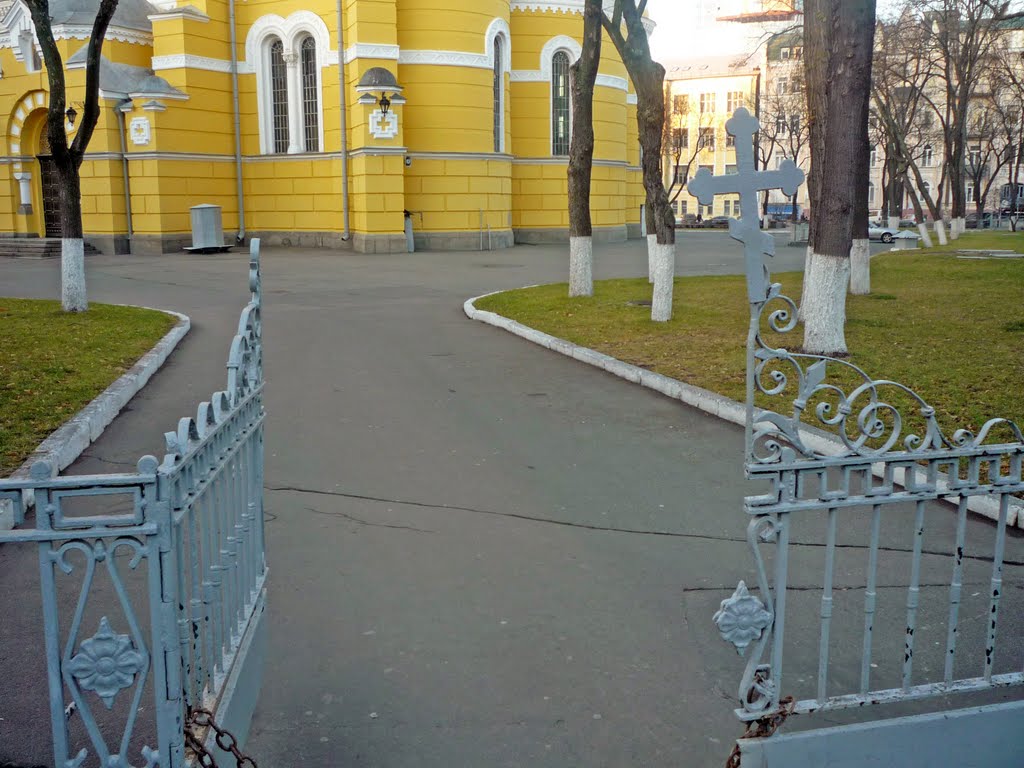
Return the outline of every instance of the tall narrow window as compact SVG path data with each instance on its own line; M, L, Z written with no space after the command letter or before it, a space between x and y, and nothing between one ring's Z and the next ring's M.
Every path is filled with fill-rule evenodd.
M283 153L287 152L289 145L288 112L287 71L283 56L284 47L281 39L274 39L270 47L270 63L272 110L272 127L273 153Z
M569 82L569 56L563 51L559 51L552 57L552 155L559 156L568 155L570 143L570 105Z
M502 37L495 37L494 44L493 89L493 118L494 152L501 152L503 148L504 131L503 124L503 80L502 61L503 57L502 44Z
M316 43L312 37L307 37L302 40L301 47L301 66L303 110L304 149L308 152L320 152L319 131L319 96L317 66Z

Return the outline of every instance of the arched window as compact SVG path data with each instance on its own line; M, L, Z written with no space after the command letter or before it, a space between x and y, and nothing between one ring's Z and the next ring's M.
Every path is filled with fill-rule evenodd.
M306 36L301 43L301 62L304 150L308 152L316 152L320 150L319 141L319 95L316 44L312 36Z
M922 161L922 166L926 167L930 167L934 164L933 157L933 147L929 144L924 147Z
M503 65L503 41L501 36L497 36L494 41L493 64L493 124L494 152L502 152L504 143L503 96L504 87Z
M280 39L274 37L269 48L269 60L271 95L272 153L287 153L289 145L289 126L288 103L287 71L284 59L284 46Z
M557 51L552 58L552 80L551 84L552 92L551 106L552 110L552 156L568 155L570 143L570 109L569 70L570 62L568 54L563 51Z

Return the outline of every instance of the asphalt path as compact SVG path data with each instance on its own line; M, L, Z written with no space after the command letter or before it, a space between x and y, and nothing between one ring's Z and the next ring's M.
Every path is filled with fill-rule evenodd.
M753 565L745 533L741 429L463 316L462 302L485 292L567 278L564 247L524 247L493 252L372 255L267 248L264 259L266 403L266 492L270 644L263 689L247 748L263 766L707 766L722 764L741 728L732 713L743 661L718 638L710 616L741 578L752 582ZM129 468L141 454L162 452L162 434L224 383L223 361L246 294L245 255L90 258L87 267L91 300L165 307L191 315L194 328L162 370L70 471L77 473ZM32 611L37 592L34 552L24 561L0 553L1 616L0 659L0 760L49 761L48 722L37 710L45 695L24 649L42 646ZM679 274L722 274L742 271L742 251L721 232L681 234L676 266ZM793 610L813 631L794 648L799 659L815 658L821 552L813 525L804 551L794 555L794 578L809 594L793 597ZM0 295L55 296L59 277L57 261L0 260ZM597 247L595 278L646 274L646 252L641 243ZM805 249L787 247L782 237L774 269L801 269ZM863 582L862 563L841 562L836 581ZM948 579L947 558L924 563L925 578ZM942 519L934 544L948 543L953 524ZM893 562L890 586L904 585L903 562ZM1007 556L1023 560L1021 542L1012 537Z

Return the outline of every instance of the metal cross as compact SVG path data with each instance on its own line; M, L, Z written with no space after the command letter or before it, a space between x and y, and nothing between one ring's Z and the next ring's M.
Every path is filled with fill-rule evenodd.
M774 238L760 230L758 192L779 188L789 197L794 196L806 177L791 159L785 159L776 171L756 170L754 155L754 137L760 128L758 120L741 106L725 124L726 131L735 138L736 174L714 176L707 168L701 168L688 185L688 192L698 198L700 205L711 206L715 195L739 193L741 206L741 219L730 219L729 235L744 244L749 301L753 303L765 302L768 290L768 275L763 256L774 256Z

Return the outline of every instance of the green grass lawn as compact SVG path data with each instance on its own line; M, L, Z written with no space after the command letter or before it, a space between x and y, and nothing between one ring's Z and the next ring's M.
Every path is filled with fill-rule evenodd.
M872 260L872 295L848 298L846 337L851 361L875 377L907 383L935 407L941 426L949 435L957 428L976 428L990 417L1000 416L1024 422L1024 260L965 260L921 250L880 255ZM743 276L676 278L673 320L663 324L649 321L650 308L630 303L650 299L651 291L646 279L613 280L596 283L594 297L569 300L565 283L501 293L478 301L477 308L493 311L550 334L741 401L745 395L745 340L749 316ZM800 299L802 273L773 275L788 296ZM769 343L796 349L802 344L802 327L785 336L770 335ZM783 411L777 399L772 407Z
M933 234L933 247L928 253L949 252L960 250L984 249L1011 250L1024 254L1024 231L1017 232L985 230L969 230L963 233L956 241L949 241L948 246L940 246Z
M57 301L0 298L0 477L7 475L21 464L39 443L125 372L177 322L173 317L153 310L97 304L91 304L87 313L63 313Z

